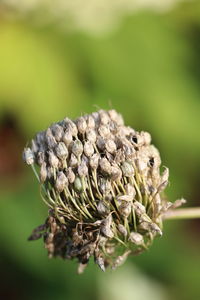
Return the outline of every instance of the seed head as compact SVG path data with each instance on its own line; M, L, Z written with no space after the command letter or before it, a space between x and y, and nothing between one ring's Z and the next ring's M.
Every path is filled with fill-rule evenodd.
M29 239L32 240L43 237L49 257L59 256L65 259L77 259L79 263L79 273L83 271L92 256L99 267L104 271L106 267L110 266L114 269L123 263L129 254L140 253L149 247L156 236L162 235L162 216L173 204L167 201L163 193L168 183L169 171L166 167L161 175L160 172L161 159L158 151L151 143L151 135L145 131L139 132L125 125L122 116L114 110L105 111L101 110L90 115L83 116L74 121L67 118L60 122L53 124L45 131L39 132L32 141L31 146L24 149L23 157L25 162L34 169L34 163L40 167L39 175L43 198L49 207L49 213L45 224L35 229ZM181 205L184 201L180 200L173 207Z

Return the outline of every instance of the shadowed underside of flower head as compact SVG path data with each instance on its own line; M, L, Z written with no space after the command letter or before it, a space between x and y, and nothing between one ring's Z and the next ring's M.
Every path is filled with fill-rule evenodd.
M60 256L65 259L77 258L79 265L78 271L82 273L91 256L103 271L108 265L114 269L123 263L129 254L139 254L148 248L156 236L162 235L162 215L173 205L164 198L163 191L168 183L168 177L169 173L167 167L160 175L160 166L161 162L159 152L151 143L151 135L146 132L138 132L124 124L123 117L114 110L107 111L102 110L83 116L73 121L67 118L57 123L53 124L45 131L38 133L31 143L30 148L24 148L24 159L27 164L31 165L40 183L42 198L49 208L49 213L45 223L34 230L29 240L33 240L43 237L46 248L50 257Z

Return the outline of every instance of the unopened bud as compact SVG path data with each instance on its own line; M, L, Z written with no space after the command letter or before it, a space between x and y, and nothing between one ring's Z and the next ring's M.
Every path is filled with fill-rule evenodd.
M105 140L101 137L99 136L97 139L97 143L96 141L97 146L100 150L104 150L105 146Z
M99 185L100 191L104 194L108 194L111 190L111 183L107 180L103 178L100 178Z
M141 135L143 139L144 144L146 145L150 145L151 141L151 135L147 132L142 131L141 134Z
M126 218L128 218L129 214L130 215L132 208L132 203L129 201L125 200L124 202L123 200L119 207L119 211L122 216ZM120 202L122 201L120 200L119 200Z
M74 183L74 187L77 192L82 192L83 191L83 187L80 177L77 176L75 179Z
M109 210L107 206L105 205L103 201L99 201L97 205L97 210L100 215L105 215L109 213Z
M84 148L84 152L87 157L91 157L92 156L94 152L94 148L91 142L87 141L86 143L85 141Z
M132 164L127 161L124 161L121 166L122 172L125 177L130 177L134 175L134 169L132 165Z
M122 172L120 168L116 166L111 166L111 180L114 181L120 180L122 176Z
M88 173L88 167L86 165L85 161L82 161L80 165L78 167L78 173L80 177L86 176Z
M34 162L34 155L31 149L29 148L25 148L23 154L23 158L25 162L29 165L33 164Z
M45 161L45 153L43 151L39 151L37 155L37 163L41 166Z
M82 134L84 134L87 128L87 124L84 118L82 117L81 117L77 119L76 122L77 127L79 132Z
M127 194L132 196L134 198L136 194L136 190L135 190L134 186L128 183L125 187L126 192Z
M46 180L47 176L47 172L46 163L45 162L41 165L40 172L40 180L43 184Z
M93 154L90 158L89 163L91 168L93 169L97 169L98 167L100 156L98 153Z
M99 112L99 115L101 124L105 125L109 123L110 119L107 113L108 112L106 112L102 110Z
M102 271L105 272L105 266L103 257L99 255L96 255L95 259L95 263L99 266Z
M116 150L116 145L114 141L110 139L108 139L105 144L105 146L106 150L110 153L114 153Z
M136 201L133 203L133 207L135 211L136 215L140 217L142 215L146 213L146 211L145 206L140 203L141 202Z
M61 171L60 173L59 171L56 181L55 186L58 192L62 192L67 184L67 182L68 182L66 177L64 173Z
M140 234L136 232L131 232L129 238L129 240L133 243L137 245L142 245L144 242L143 236Z
M75 176L74 172L73 172L71 167L70 166L67 170L67 178L69 182L69 183L73 183L75 180Z
M91 143L95 143L97 138L97 137L96 133L94 129L88 129L86 132L86 134L87 140L91 142Z
M55 137L54 137L50 128L48 128L46 132L46 142L49 149L51 149L55 147L57 143Z
M78 157L83 153L83 146L80 140L79 141L78 139L74 141L72 147L72 151L75 156Z
M95 127L95 122L94 118L90 115L88 115L87 118L87 127L90 129L94 129Z
M59 160L58 159L52 151L50 151L48 152L49 156L49 162L50 166L54 168L58 168Z
M151 223L150 226L151 232L156 235L162 236L162 232L160 228L157 224L153 223Z
M101 232L105 237L112 238L114 235L111 229L112 217L110 214L108 217L102 220L101 227Z
M68 156L68 149L67 149L65 144L62 142L58 143L58 144L55 149L55 151L58 157L62 160L66 159Z
M58 142L61 141L63 134L63 129L60 125L56 124L55 124L51 126L51 129L54 136L57 142L58 140Z
M73 168L77 166L78 165L78 161L76 156L72 153L70 158L69 165Z
M73 135L71 136L77 137L78 131L78 130L75 123L71 120L69 118L65 118L63 121L65 125L65 128Z
M33 153L37 153L39 149L37 144L35 140L33 139L32 138L31 145L31 151L32 149Z
M118 117L118 113L113 109L111 110L109 110L108 113L112 121L116 121Z
M104 173L109 174L111 173L111 165L107 159L105 158L101 158L99 164L101 169Z
M67 129L64 133L63 137L62 138L62 139L66 146L70 145L70 144L72 141L72 135L69 129Z
M106 125L101 125L98 130L99 133L101 137L106 138L109 136L110 132L109 127Z
M125 227L121 224L117 224L119 225L117 226L120 233L125 237L127 236L127 231Z

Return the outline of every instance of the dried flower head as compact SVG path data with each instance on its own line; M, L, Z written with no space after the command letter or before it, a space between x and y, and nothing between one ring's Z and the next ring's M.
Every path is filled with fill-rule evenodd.
M159 152L151 143L151 135L146 132L138 132L129 127L125 126L122 116L114 110L106 111L101 110L90 115L83 116L74 121L67 118L50 126L46 131L38 133L32 142L30 148L25 148L23 157L26 163L36 171L34 165L39 165L40 169L38 177L41 187L42 198L49 208L49 213L45 223L34 230L29 239L33 240L43 237L46 248L50 257L60 256L65 259L77 259L79 263L78 271L82 272L92 256L102 270L109 266L115 268L123 262L129 254L137 254L142 252L150 246L154 238L162 235L162 216L170 206L163 194L163 190L167 187L169 172L167 168L160 175L160 166L161 162Z

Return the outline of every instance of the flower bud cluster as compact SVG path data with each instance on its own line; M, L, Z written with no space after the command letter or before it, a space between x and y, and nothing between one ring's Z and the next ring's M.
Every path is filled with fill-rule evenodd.
M108 266L115 268L122 263L129 254L137 254L148 248L156 236L162 235L162 215L166 210L168 205L162 194L168 183L169 172L166 167L160 175L160 166L161 162L159 152L151 143L151 135L145 131L139 132L125 125L122 116L114 110L105 111L101 110L88 115L83 116L73 121L67 118L50 126L47 130L38 133L32 141L31 146L24 149L24 161L36 171L35 164L40 168L38 176L41 186L41 192L43 200L49 207L49 215L45 224L34 231L30 239L37 239L40 235L44 237L45 246L49 253L49 257L60 256L65 259L77 258L80 264L79 269L81 273L91 256L103 271Z

